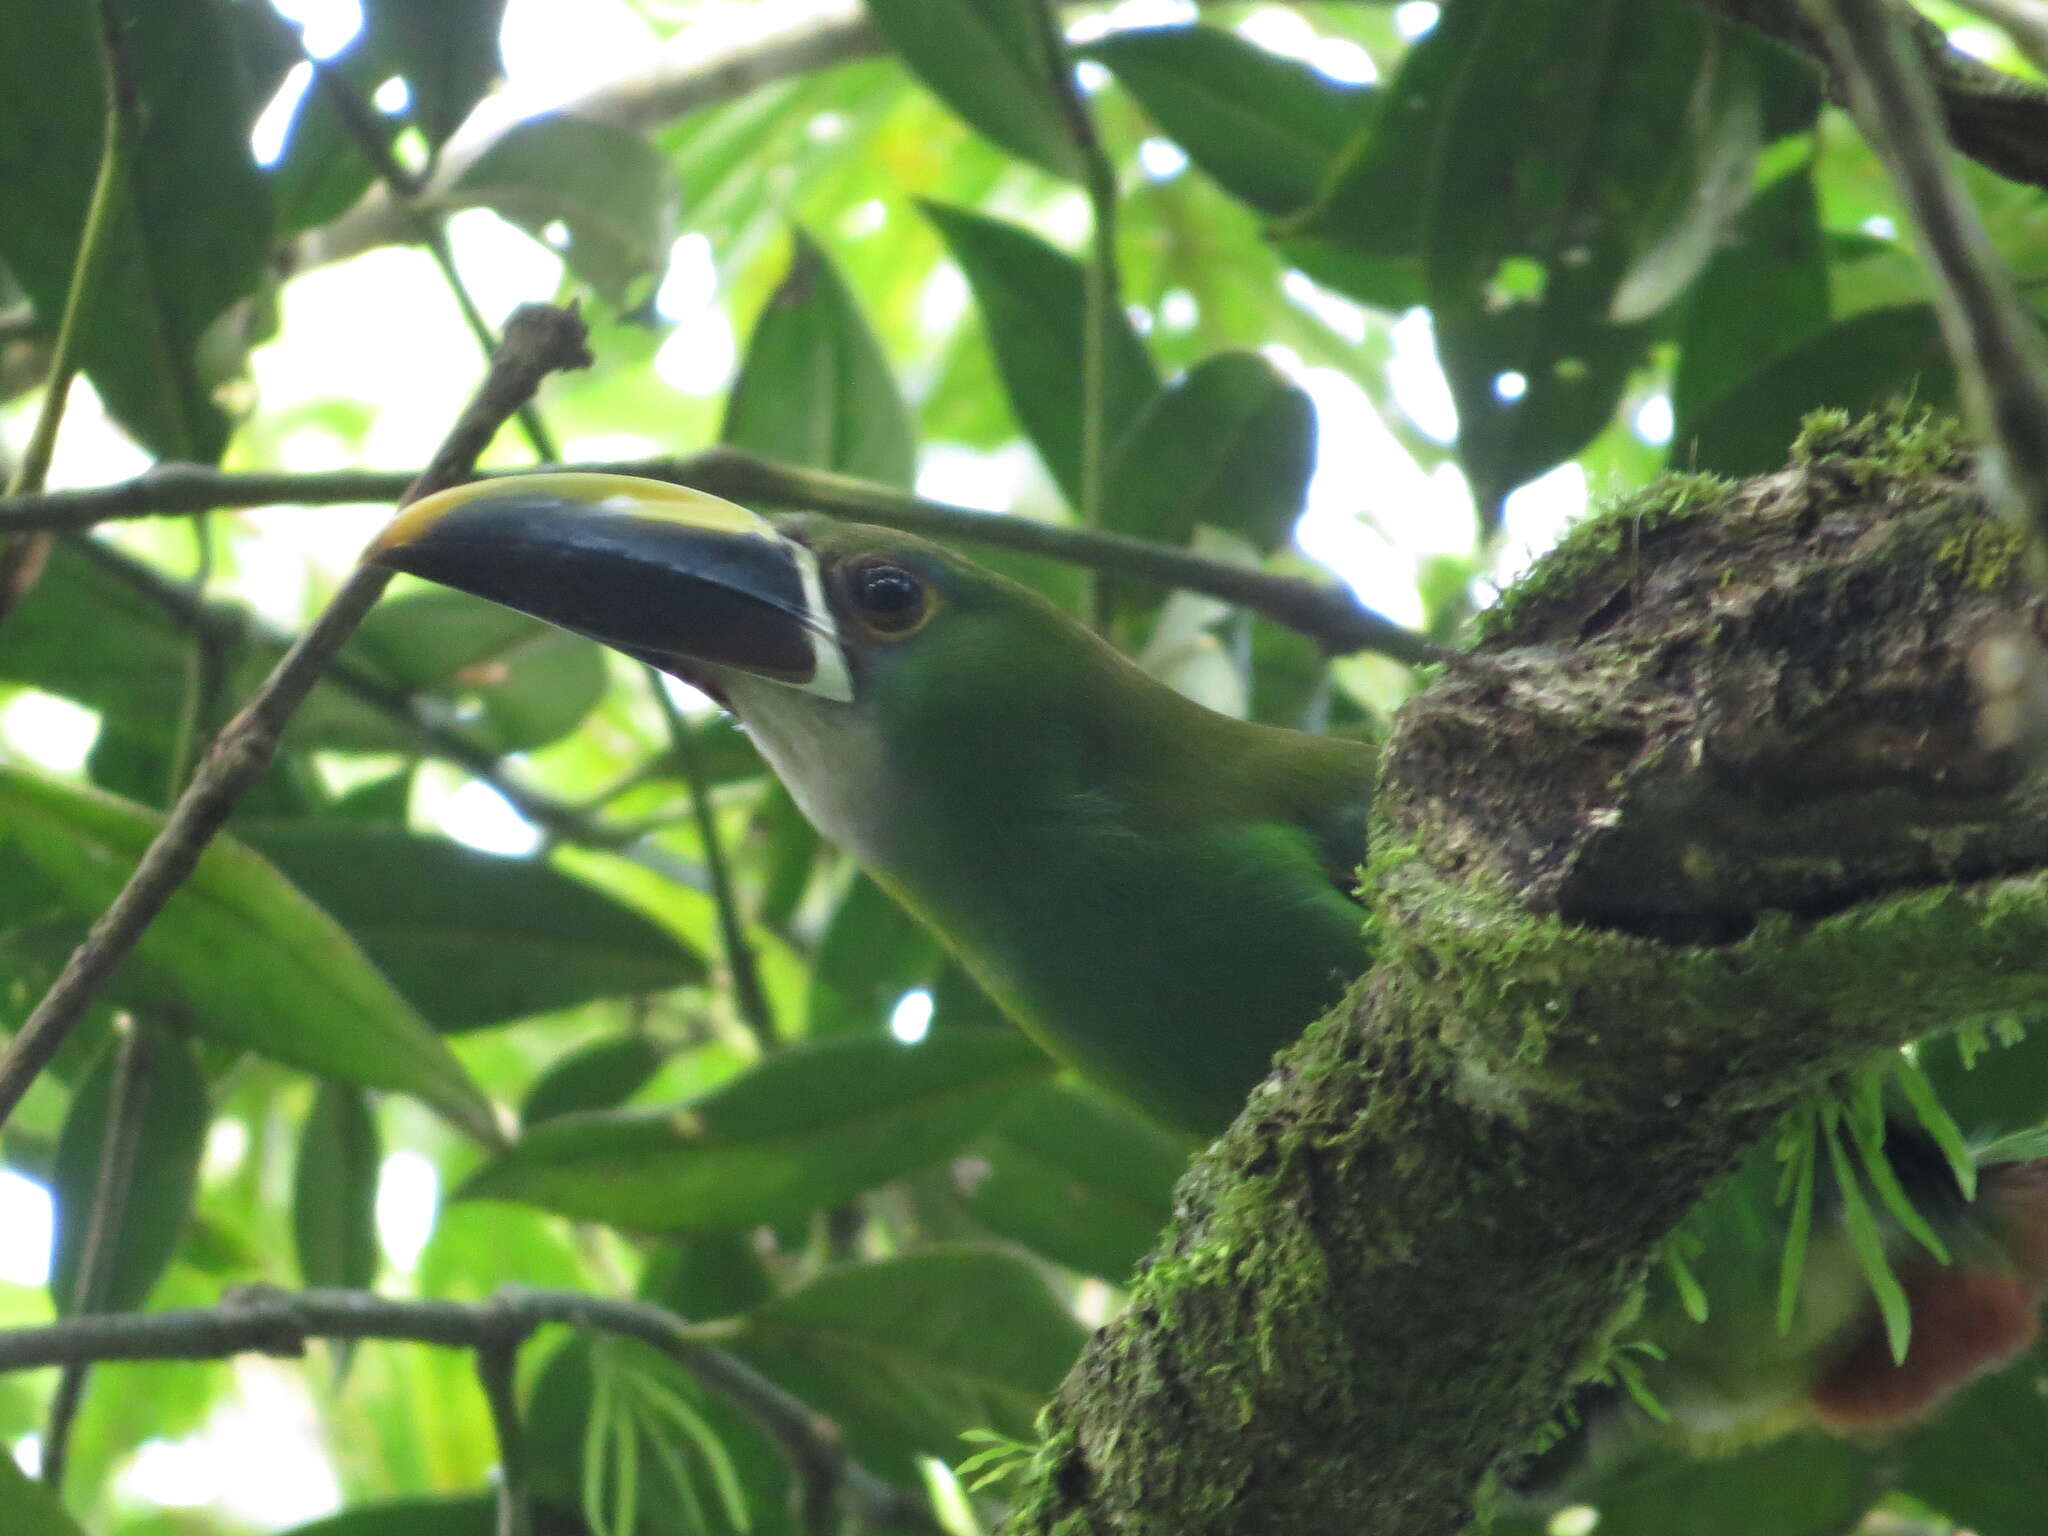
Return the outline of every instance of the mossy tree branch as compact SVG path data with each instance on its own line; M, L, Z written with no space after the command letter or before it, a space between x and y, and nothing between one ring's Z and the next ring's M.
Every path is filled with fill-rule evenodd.
M2015 752L1985 744L1971 662L1985 635L2044 623L2024 578L2021 538L1984 508L1961 457L1939 433L1892 425L1813 431L1794 470L1746 485L1670 480L1572 536L1494 616L1478 649L1399 716L1379 796L1373 896L1377 965L1344 1006L1312 1028L1177 1192L1177 1217L1122 1319L1099 1333L1054 1401L1010 1536L1286 1531L1448 1536L1466 1527L1484 1479L1513 1463L1574 1381L1599 1364L1657 1242L1793 1101L1904 1040L2048 999L2048 794Z

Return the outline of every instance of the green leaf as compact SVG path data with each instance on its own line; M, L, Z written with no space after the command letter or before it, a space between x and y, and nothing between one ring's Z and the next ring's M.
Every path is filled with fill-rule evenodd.
M271 237L269 201L249 151L247 86L233 37L210 0L126 0L115 7L139 124L112 214L105 257L78 339L78 355L94 385L120 423L159 458L215 462L226 444L229 420L213 399L213 387L240 358L208 359L209 333L231 305L262 288ZM0 253L27 294L45 331L54 334L63 310L100 156L106 100L93 6L32 5L11 16L0 71Z
M1651 337L1647 325L1614 323L1615 302L1634 254L1674 195L1668 183L1673 145L1683 136L1694 82L1707 65L1715 35L1695 6L1667 0L1462 0L1481 25L1455 82L1437 142L1426 232L1426 268L1438 350L1459 416L1458 453L1486 521L1507 492L1579 449L1606 425Z
M406 1498L355 1507L286 1531L280 1536L496 1536L498 1528L495 1495Z
M794 232L791 266L758 318L729 401L720 440L733 446L796 465L844 473L907 489L914 479L916 448L911 418L880 345L848 287L821 248L800 229Z
M1673 374L1674 466L1688 468L1691 461L1678 446L1693 443L1701 415L1770 358L1823 326L1829 315L1828 277L1812 167L1803 165L1757 194L1695 286L1679 329L1679 360Z
M424 6L407 0L368 0L364 33L407 83L410 99L406 114L435 148L444 144L488 90L500 72L498 44L506 0L437 0Z
M372 1285L380 1265L375 1212L381 1154L378 1132L364 1093L352 1085L322 1082L301 1133L294 1182L292 1220L300 1276L306 1285L362 1289Z
M504 607L453 590L414 591L380 603L365 619L343 654L407 690L450 694L464 734L492 755L531 750L573 731L601 700L607 679L602 649L594 643Z
M210 1036L324 1076L413 1094L444 1112L454 1123L488 1140L496 1135L489 1105L442 1042L368 962L340 926L257 854L228 837L210 842L191 875L142 936L117 988L165 1008ZM163 824L160 815L129 802L0 769L0 865L22 860L61 897L70 916L86 922L106 909Z
M1268 214L1293 214L1311 201L1364 120L1373 92L1339 84L1304 62L1276 56L1228 31L1208 26L1163 26L1116 31L1078 51L1108 67L1164 132L1185 150L1193 162L1234 196Z
M1315 459L1316 415L1309 396L1264 358L1254 353L1222 353L1203 360L1157 396L1118 445L1109 470L1104 512L1106 527L1141 538L1185 546L1199 524L1220 528L1249 540L1263 553L1285 544L1302 510Z
M945 1157L959 1147L1025 1087L1051 1071L1045 1056L1020 1036L961 1031L936 1035L913 1047L883 1037L849 1037L799 1046L767 1060L693 1104L669 1111L592 1113L545 1122L475 1173L460 1196L517 1200L572 1217L649 1230L696 1230L772 1223L843 1201L867 1188Z
M1153 1247L1172 1215L1172 1187L1188 1163L1188 1147L1114 1099L1080 1083L1064 1081L1027 1089L973 1149L987 1164L987 1172L969 1187L966 1203L971 1213L994 1233L1068 1267L1120 1284L1129 1278L1138 1260Z
M1057 175L1079 178L1082 162L1054 87L1053 69L1067 66L1048 58L1044 34L1033 12L1041 0L867 0L868 10L889 45L932 92L989 140Z
M1070 503L1080 504L1082 457L1082 384L1086 311L1084 270L1080 263L1018 226L933 202L924 205L974 292L1012 410ZM1160 390L1156 369L1127 317L1121 311L1109 318L1103 421L1106 442L1116 443L1149 406Z
M1920 405L1943 406L1955 399L1955 377L1932 305L1919 303L1865 311L1812 334L1770 359L1726 392L1695 421L1683 438L1673 437L1673 461L1701 470L1734 476L1764 473L1780 467L1805 415L1816 409L1835 406L1857 416L1903 393Z
M49 1286L59 1313L125 1311L141 1307L167 1268L190 1214L210 1114L205 1080L185 1042L159 1028L141 1026L146 1032L133 1048L142 1053L133 1096L121 1109L134 1140L133 1164L123 1200L104 1220L110 1251L100 1262L92 1294L82 1302L75 1291L99 1181L121 1049L108 1049L75 1097L58 1144L51 1186L59 1215Z
M773 1281L755 1246L752 1232L737 1230L711 1231L670 1238L653 1251L641 1278L640 1296L685 1318L698 1320L728 1316L757 1306L773 1292Z
M704 965L665 929L635 910L534 858L504 857L390 825L321 819L252 822L236 827L240 838L266 857L347 930L371 961L426 1018L441 1029L465 1029L572 1007L598 999L660 992L705 980Z
M736 1342L737 1353L841 1426L856 1457L884 1475L909 1480L918 1456L957 1460L965 1431L987 1428L1017 1440L1033 1436L1034 1418L1070 1365L1087 1335L1031 1264L1008 1253L965 1247L941 1247L878 1262L839 1266L750 1313Z
M537 1079L527 1094L519 1114L525 1128L565 1114L615 1108L645 1084L661 1066L667 1054L659 1044L644 1035L633 1034L599 1041L559 1060Z
M906 992L929 981L939 964L939 945L929 931L865 874L856 874L834 911L811 966L807 1009L808 1033L814 1037L850 1032L875 1033L887 1028L893 1010Z
M2048 1415L2042 1411L2042 1383L2048 1379L2048 1353L2038 1347L2015 1364L1974 1384L1943 1407L1939 1414L1894 1449L1900 1488L1923 1500L1960 1525L1985 1536L2015 1536L2039 1528L2041 1510L2048 1505Z
M626 309L663 274L678 227L681 194L667 160L642 137L612 124L557 112L523 120L501 136L457 177L444 196L448 207L486 206L545 241L553 224L566 228L568 244L558 247L570 267L615 308Z
M7 1511L9 1536L84 1536L83 1531L70 1517L57 1497L42 1484L23 1473L10 1454L0 1453L0 1507ZM438 1533L422 1533L422 1536L438 1536Z
M1831 1123L1826 1126L1825 1137L1837 1188L1841 1199L1844 1224L1883 1319L1894 1363L1904 1361L1911 1337L1911 1307L1891 1263L1881 1231L1845 1147L1838 1126Z

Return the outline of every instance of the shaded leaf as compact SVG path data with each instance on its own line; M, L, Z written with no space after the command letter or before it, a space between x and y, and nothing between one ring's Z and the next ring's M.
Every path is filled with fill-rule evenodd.
M614 997L657 992L705 980L704 965L665 929L640 913L538 859L494 855L393 825L324 819L238 823L237 835L276 865L345 928L374 964L424 1016L441 1029L471 1028Z
M773 1291L773 1281L754 1245L752 1232L729 1230L698 1233L666 1240L650 1257L639 1288L642 1297L689 1319L718 1318L745 1311L763 1302Z
M215 462L226 444L229 422L211 394L222 370L202 356L210 329L231 305L262 287L271 233L269 203L247 141L247 82L233 35L210 0L124 0L112 10L122 38L138 124L116 200L99 279L78 335L78 357L115 418L157 457ZM100 155L106 101L93 6L31 5L11 16L0 72L0 253L52 334L63 312Z
M358 1506L304 1525L295 1526L280 1536L495 1536L498 1530L495 1495L409 1498ZM536 1536L548 1529L543 1524Z
M2015 1536L2037 1528L2048 1493L2048 1414L2043 1413L2044 1391L2048 1391L2048 1355L2038 1348L2010 1367L1976 1383L1942 1408L1939 1415L1905 1440L1899 1487L1930 1504L1957 1523L1985 1536Z
M666 1057L662 1047L646 1036L634 1034L598 1041L556 1062L534 1082L520 1109L521 1123L528 1128L564 1114L616 1108L653 1077Z
M1152 1248L1171 1217L1173 1185L1188 1164L1188 1146L1107 1095L1075 1082L1059 1082L1028 1089L970 1151L986 1162L987 1172L968 1172L967 1208L990 1230L1056 1262L1119 1284L1127 1280L1139 1259Z
M1034 9L1040 0L867 0L867 9L890 46L940 99L991 141L1060 176L1078 177L1082 164L1054 86L1053 68Z
M887 1027L893 1010L906 992L929 981L939 962L939 945L930 932L865 874L856 874L837 906L821 940L811 969L807 1009L808 1031L814 1037L850 1032L876 1033Z
M210 843L192 874L141 938L116 988L163 1005L204 1033L326 1077L414 1094L486 1140L496 1136L489 1106L445 1046L368 962L340 926L254 851L224 836ZM131 802L0 769L0 865L22 860L61 898L68 916L89 921L110 903L162 825L162 817Z
M1780 467L1805 415L1818 408L1837 407L1857 416L1903 393L1923 405L1944 405L1955 399L1955 378L1932 305L1914 304L1866 311L1815 332L1767 361L1707 408L1683 439L1673 438L1673 462L1730 476L1763 473Z
M1290 214L1309 203L1363 122L1372 91L1338 83L1303 61L1276 56L1231 32L1200 25L1129 28L1114 32L1078 51L1108 67L1162 129L1186 151L1192 161L1236 197L1269 214Z
M99 1181L121 1050L107 1050L74 1099L59 1141L51 1184L59 1220L49 1283L59 1313L134 1310L145 1302L171 1260L190 1213L210 1114L206 1083L187 1045L169 1032L147 1027L134 1048L142 1053L131 1096L121 1110L135 1140L133 1161L124 1196L104 1224L111 1247L100 1263L92 1295L81 1305L76 1289Z
M1177 545L1187 545L1200 523L1243 536L1264 553L1285 544L1302 509L1315 460L1316 415L1309 396L1264 358L1254 353L1223 353L1204 359L1155 398L1117 447L1109 471L1104 513L1106 526L1132 536Z
M499 73L498 43L506 0L440 0L424 5L408 0L367 0L365 34L407 83L410 99L406 115L434 146L442 146L487 91Z
M1827 323L1829 309L1828 270L1811 167L1801 166L1758 193L1695 286L1681 323L1679 359L1673 374L1674 444L1691 444L1703 414L1763 364ZM1689 458L1673 458L1676 467L1689 467Z
M375 1212L381 1154L378 1132L364 1093L352 1085L322 1082L301 1132L294 1180L292 1222L299 1272L305 1285L367 1289L377 1275L379 1257Z
M1077 1354L1087 1332L1054 1296L1038 1269L1012 1254L968 1247L942 1247L887 1260L839 1266L748 1314L736 1351L841 1426L856 1456L887 1477L911 1478L916 1456L958 1460L964 1431L987 1428L1017 1440L1033 1436L1033 1420Z
M802 1045L770 1058L697 1102L674 1110L592 1113L545 1122L476 1172L460 1192L463 1197L517 1200L572 1217L652 1230L690 1230L771 1223L843 1201L869 1187L942 1158L964 1143L1020 1090L1052 1070L1042 1052L1019 1036L958 1031L905 1047L886 1037L852 1037Z
M573 270L616 308L625 308L664 271L678 227L681 194L667 160L640 135L594 119L556 113L524 119L499 137L449 186L445 200L453 207L486 206L546 242L551 225L566 229L566 244L551 240Z
M1084 269L1080 263L1022 228L960 209L927 202L926 209L973 289L1013 411L1069 502L1079 505L1082 469L1082 381L1086 314ZM1116 443L1149 405L1160 389L1156 369L1127 317L1120 312L1110 317L1103 420L1107 443Z
M794 232L791 266L758 318L733 388L721 435L722 442L784 462L857 476L908 489L915 471L915 436L910 416L878 341L847 286L821 248L800 229Z

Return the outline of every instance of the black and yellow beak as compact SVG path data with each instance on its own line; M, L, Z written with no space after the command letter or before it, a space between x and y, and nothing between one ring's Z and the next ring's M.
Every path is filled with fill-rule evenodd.
M707 668L737 668L841 703L852 700L850 675L813 552L744 507L685 487L627 476L567 473L506 477L464 485L424 498L400 512L366 549L363 560L465 591L606 644L697 684L707 681Z

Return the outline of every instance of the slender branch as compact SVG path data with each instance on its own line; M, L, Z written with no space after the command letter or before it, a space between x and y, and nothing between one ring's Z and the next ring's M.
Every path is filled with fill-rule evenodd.
M1861 130L1885 162L1911 218L1915 239L1936 279L1935 302L1947 348L1956 365L1963 400L1983 444L1986 494L1996 509L2028 537L2037 580L2048 577L2048 352L2035 319L2021 302L1974 207L1947 159L1938 99L1917 52L1883 0L1802 0L1820 27Z
M350 577L318 620L282 658L242 711L225 728L114 903L98 920L0 1058L0 1125L5 1121L124 958L191 871L242 795L262 776L275 752L285 725L388 583L390 572L365 565ZM404 496L407 501L460 480L509 414L531 394L549 371L588 364L582 324L572 313L544 306L528 306L515 313L486 378L435 456Z
M754 960L710 798L710 786L694 731L670 696L661 673L649 665L645 673L669 733L672 756L686 784L719 925L721 941L736 1008L761 1051L772 1052L778 1043L773 1018Z
M857 519L949 540L1004 548L1162 585L1180 587L1234 602L1312 638L1334 655L1366 650L1415 665L1445 661L1455 654L1362 605L1345 589L1333 583L1271 573L1105 532L1059 526L1019 516L981 512L915 496L850 477L778 463L721 446L688 456L545 467L642 475L745 501ZM0 500L0 532L42 527L83 528L119 518L186 514L208 508L285 504L314 505L387 501L403 487L405 474L380 471L226 474L198 466L173 464L107 487Z
M823 1474L868 1526L941 1533L921 1496L886 1482L849 1457L838 1426L717 1345L733 1334L731 1325L694 1325L651 1303L559 1290L513 1288L479 1304L385 1298L368 1292L322 1289L292 1292L261 1285L230 1292L216 1308L77 1317L41 1326L0 1330L0 1373L85 1362L224 1359L246 1352L296 1358L310 1339L399 1341L478 1350L513 1350L542 1326L554 1325L638 1340L680 1364L707 1387L752 1419L789 1456L800 1480Z
M1952 142L1958 150L2005 177L2029 185L2048 188L2048 88L2004 73L1950 48L1940 27L1910 11L1903 19L1912 22L1912 38L1927 63ZM1846 100L1844 82L1835 71L1820 33L1801 9L1802 0L1694 0L1697 4L1743 23L1803 55L1823 71L1829 95L1838 102Z
M530 1536L532 1524L524 1430L516 1395L517 1339L496 1339L477 1345L474 1356L475 1369L488 1406L499 1451L499 1480L496 1536Z
M83 1214L86 1222L68 1301L74 1316L97 1312L106 1293L119 1228L127 1213L151 1076L150 1042L142 1025L131 1021L119 1040L101 1140L96 1178L87 1211L61 1213L66 1221ZM71 1436L84 1395L89 1364L80 1360L65 1366L49 1411L42 1452L41 1479L54 1492L61 1492Z
M73 380L78 370L79 334L104 266L133 131L135 100L123 42L111 10L104 2L95 7L105 98L103 141L95 179L86 208L65 301L49 359L40 408L27 445L8 488L15 493L40 491L45 483ZM51 545L48 535L32 535L0 541L0 620L4 618L39 578Z

